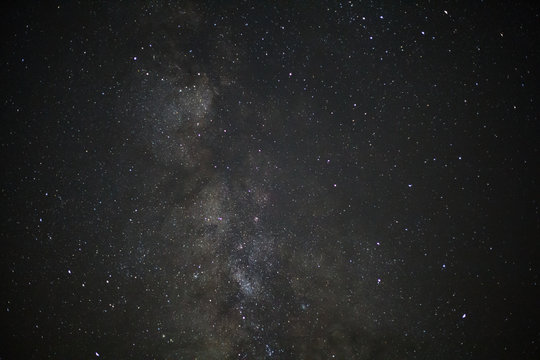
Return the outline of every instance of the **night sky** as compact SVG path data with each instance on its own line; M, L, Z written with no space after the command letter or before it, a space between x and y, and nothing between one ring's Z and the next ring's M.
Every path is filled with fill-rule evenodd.
M539 208L540 130L540 6L533 1L392 1L225 1L221 2L109 1L14 2L2 11L2 103L1 332L0 359L540 359L540 212Z

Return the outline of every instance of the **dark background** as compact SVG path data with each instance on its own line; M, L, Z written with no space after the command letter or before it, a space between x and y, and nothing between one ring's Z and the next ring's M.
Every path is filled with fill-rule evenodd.
M1 359L151 359L538 359L540 344L538 293L539 260L538 123L540 7L533 2L455 1L269 2L65 2L13 2L2 10L2 114Z

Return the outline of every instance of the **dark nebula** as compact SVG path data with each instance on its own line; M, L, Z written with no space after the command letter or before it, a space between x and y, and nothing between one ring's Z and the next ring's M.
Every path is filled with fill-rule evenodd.
M540 7L532 1L474 1L345 1L215 1L211 2L119 1L12 2L2 10L2 224L1 359L540 359L539 292L539 121Z

